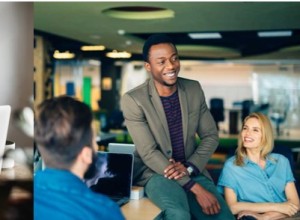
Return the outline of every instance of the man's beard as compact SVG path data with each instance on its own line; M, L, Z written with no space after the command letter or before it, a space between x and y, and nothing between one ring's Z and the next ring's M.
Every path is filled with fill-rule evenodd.
M87 170L84 175L84 179L89 179L93 178L96 174L98 170L96 165L97 163L97 158L98 160L97 153L93 151L92 162L89 166Z

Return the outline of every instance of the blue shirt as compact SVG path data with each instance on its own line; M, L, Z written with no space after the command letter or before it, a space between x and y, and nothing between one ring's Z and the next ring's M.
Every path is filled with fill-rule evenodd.
M282 155L273 153L272 153L267 156L265 169L263 169L255 163L247 158L244 161L244 166L238 166L234 164L235 156L231 157L226 161L222 172L219 179L217 188L220 193L224 193L224 187L232 188L237 196L237 201L242 202L254 202L258 203L265 202L285 202L286 200L285 189L286 183L294 181L293 174L288 159Z
M121 213L118 205L105 196L92 192L81 179L70 172L65 170L50 169L46 169L43 171L37 171L34 177L34 219L39 220L51 220L55 219L60 220L92 220L96 219L107 220L105 219L114 220L123 220L124 218Z

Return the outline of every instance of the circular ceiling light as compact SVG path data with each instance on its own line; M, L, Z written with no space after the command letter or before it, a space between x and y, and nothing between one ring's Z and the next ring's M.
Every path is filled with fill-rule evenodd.
M145 19L143 20L152 19L156 19L173 18L175 14L176 13L172 10L163 8L156 7L138 6L128 6L124 7L116 7L103 10L102 13L106 15L114 18L125 19L134 19L138 20Z
M209 58L233 58L240 57L241 53L237 50L225 47L213 46L192 45L191 45L176 45L179 55L180 56L198 57Z

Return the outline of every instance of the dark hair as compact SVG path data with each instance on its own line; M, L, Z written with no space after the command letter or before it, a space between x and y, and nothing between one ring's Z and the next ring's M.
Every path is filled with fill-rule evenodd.
M90 109L86 104L67 96L61 96L46 100L38 106L35 121L35 139L46 166L58 168L69 168L73 163L84 146L92 146L92 114Z
M152 46L155 45L163 43L168 43L174 45L174 46L176 50L177 51L176 47L174 43L170 37L168 35L164 34L153 34L148 38L144 44L143 49L143 58L145 62L148 62L149 60L149 51Z

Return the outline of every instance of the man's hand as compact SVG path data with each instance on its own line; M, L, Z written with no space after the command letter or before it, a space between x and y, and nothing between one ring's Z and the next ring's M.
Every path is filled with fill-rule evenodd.
M240 219L245 216L250 216L257 220L271 220L268 218L263 216L265 215L261 214L251 211L243 211L239 213L237 217L237 219Z
M164 171L165 177L169 179L175 179L175 180L179 179L188 174L186 167L180 162L175 162L175 160L173 159L171 159L169 160L171 164L167 166L165 170Z
M220 212L220 206L218 201L215 196L201 186L197 183L192 186L191 190L195 195L196 199L201 207L203 212L208 215L212 215L216 214Z

